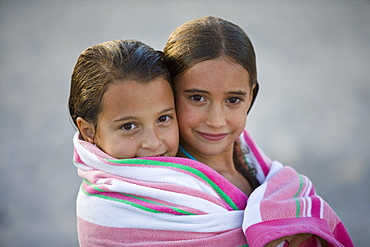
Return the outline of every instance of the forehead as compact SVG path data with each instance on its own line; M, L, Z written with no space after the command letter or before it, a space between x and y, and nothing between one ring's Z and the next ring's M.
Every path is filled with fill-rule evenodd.
M190 86L200 86L221 87L219 86L231 87L235 86L240 87L249 87L250 83L250 77L248 71L246 70L240 65L225 57L221 57L219 58L213 59L200 62L196 64L189 69L178 79L176 83L176 87L184 85Z
M164 103L169 104L173 98L173 94L172 89L169 83L166 79L160 77L149 82L125 81L118 82L109 86L103 96L103 111L114 109L120 109L121 111L130 108L131 110L140 109L154 103L159 104Z

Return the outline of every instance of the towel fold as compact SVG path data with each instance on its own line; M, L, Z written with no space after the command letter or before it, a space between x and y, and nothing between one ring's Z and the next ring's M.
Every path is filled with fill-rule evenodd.
M172 157L153 157L117 160L109 156L92 144L79 139L78 132L74 137L74 162L83 181L77 199L78 234L80 246L263 246L267 243L278 238L303 232L316 235L326 240L334 246L353 246L348 234L340 220L326 202L316 195L313 185L309 179L295 172L292 168L283 166L277 162L271 162L258 148L248 134L244 132L240 139L246 163L254 170L261 185L249 197L208 166L194 160Z

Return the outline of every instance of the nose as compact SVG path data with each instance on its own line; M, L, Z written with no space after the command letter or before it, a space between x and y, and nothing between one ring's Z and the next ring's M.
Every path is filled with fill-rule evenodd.
M215 128L219 128L223 127L226 123L226 115L224 111L223 107L217 104L212 104L214 105L211 105L208 112L207 113L205 124L211 127Z
M155 129L151 129L147 131L146 131L143 136L142 147L143 149L147 149L154 150L158 148L162 143L162 139Z

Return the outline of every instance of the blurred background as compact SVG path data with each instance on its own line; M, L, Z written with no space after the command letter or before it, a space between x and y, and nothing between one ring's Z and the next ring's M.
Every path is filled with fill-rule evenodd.
M72 137L75 131L69 119L67 104L71 74L77 58L84 49L94 44L113 39L138 39L161 51L167 38L176 27L189 20L208 15L219 16L235 23L242 27L250 37L256 49L260 92L248 119L247 128L268 156L294 168L311 178L318 192L332 207L343 221L357 246L367 246L370 241L370 165L370 1L361 0L265 1L158 0L114 1L39 1L0 0L0 222L0 246L78 246L76 230L75 199L81 181L72 162Z

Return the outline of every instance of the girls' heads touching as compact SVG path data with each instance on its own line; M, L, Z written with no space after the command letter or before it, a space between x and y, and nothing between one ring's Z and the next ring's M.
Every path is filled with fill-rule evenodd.
M164 50L165 60L170 71L174 86L178 119L182 146L194 156L211 155L219 154L232 149L234 142L244 129L246 124L247 114L252 105L258 91L257 75L255 53L251 42L243 30L236 25L220 18L212 17L205 17L187 22L176 29L169 38Z
M133 40L115 40L98 44L84 50L79 57L76 64L72 75L69 102L69 109L72 120L77 127L83 139L96 145L106 153L116 158L129 158L149 156L175 156L178 148L178 129L173 94L171 89L169 72L164 64L162 54L141 42Z

